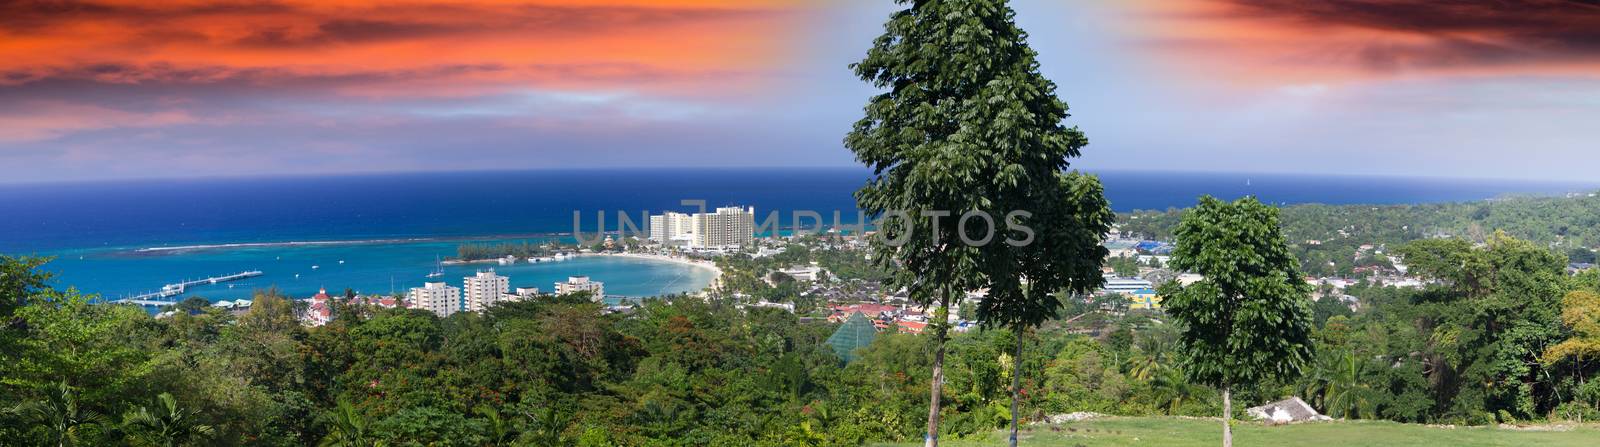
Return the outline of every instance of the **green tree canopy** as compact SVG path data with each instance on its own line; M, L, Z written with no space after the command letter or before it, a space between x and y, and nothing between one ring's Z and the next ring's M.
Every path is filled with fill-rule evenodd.
M1186 286L1171 281L1162 287L1167 313L1182 327L1180 341L1184 371L1190 380L1222 388L1225 412L1230 411L1229 391L1233 386L1253 384L1268 378L1294 379L1312 356L1312 314L1308 296L1312 288L1304 282L1279 228L1277 210L1250 196L1230 203L1205 195L1197 207L1186 215L1177 229L1177 242L1171 258L1172 267L1204 275L1204 279ZM1231 445L1231 433L1225 428L1224 445Z
M1026 34L1014 24L1014 13L1004 0L900 0L908 8L894 12L865 58L853 66L858 77L885 91L871 98L862 117L844 140L859 161L873 169L873 177L855 195L860 208L883 219L878 228L885 237L873 244L881 264L898 266L887 285L906 289L913 300L947 309L949 302L967 291L996 285L985 265L1014 271L1022 254L998 245L1016 232L1002 231L986 244L962 243L961 239L982 240L1015 210L1038 209L1041 202L1064 197L1062 171L1088 141L1080 131L1063 127L1067 106L1054 96L1055 85L1039 74L1036 54L1026 43ZM942 311L935 317L934 340L936 348L928 441L936 445L945 325ZM957 217L972 210L989 214L988 226L970 225L963 230ZM1014 277L1000 286L1016 289ZM1023 313L1006 314L1021 319Z

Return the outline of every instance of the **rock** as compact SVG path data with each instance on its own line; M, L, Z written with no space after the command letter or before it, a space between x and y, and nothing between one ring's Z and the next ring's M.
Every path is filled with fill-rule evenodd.
M1052 424L1059 424L1086 420L1096 418L1103 417L1106 415L1092 412L1073 412L1075 413L1059 414L1047 416L1042 422Z

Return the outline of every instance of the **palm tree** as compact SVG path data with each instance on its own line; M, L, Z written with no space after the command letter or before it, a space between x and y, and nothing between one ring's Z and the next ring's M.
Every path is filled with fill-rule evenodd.
M485 417L489 425L489 432L491 436L491 445L510 445L512 441L516 439L518 434L518 430L514 424L502 416L498 410L486 405L481 405L475 408L475 412Z
M1140 381L1148 381L1164 373L1176 361L1172 357L1173 350L1169 338L1152 333L1144 337L1140 338L1136 346L1138 353L1129 359L1129 372L1131 377Z
M325 415L332 428L327 436L319 444L324 447L379 447L385 444L372 436L368 421L348 400L342 398L337 401L337 407L331 412Z
M1361 379L1366 374L1366 363L1361 361L1352 350L1330 360L1325 360L1316 371L1303 393L1318 402L1330 417L1343 418L1372 418L1375 404L1373 400L1374 390Z
M1177 413L1182 404L1193 399L1203 391L1187 381L1179 368L1161 368L1150 382L1153 394L1158 398L1157 402L1163 405L1168 415L1173 415Z
M83 435L97 428L101 417L93 412L80 407L75 392L64 382L59 382L51 391L44 400L25 403L16 406L11 410L25 426L44 430L47 436L46 444L61 447L77 445Z
M162 393L157 396L156 405L153 410L149 407L141 407L124 415L122 426L136 438L152 445L171 447L197 444L213 435L215 431L213 427L195 422L199 411L180 409L175 399L170 393Z
M567 445L569 440L563 434L572 421L572 415L552 407L546 407L528 415L534 426L531 430L524 431L519 439L522 445L526 445L542 447L553 447ZM675 413L670 417L675 417Z

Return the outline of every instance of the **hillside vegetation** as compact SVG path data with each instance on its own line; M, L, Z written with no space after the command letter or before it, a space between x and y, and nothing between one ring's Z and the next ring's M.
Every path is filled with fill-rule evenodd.
M1258 423L1235 422L1235 446L1306 447L1349 446L1442 446L1459 447L1482 446L1593 446L1600 437L1600 430L1592 425L1537 426L1517 429L1507 428L1431 426L1372 421L1343 421L1278 426L1266 426ZM1050 426L1040 425L1030 426L1020 439L1023 445L1042 447L1156 446L1215 446L1219 443L1218 421L1214 419L1157 417L1113 417ZM1004 442L1006 433L997 432L987 437L941 443L953 447L998 445ZM883 444L883 446L913 446L921 443Z

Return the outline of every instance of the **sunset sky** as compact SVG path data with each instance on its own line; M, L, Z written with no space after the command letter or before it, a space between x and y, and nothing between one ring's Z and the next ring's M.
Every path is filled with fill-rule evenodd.
M438 170L734 166L851 166L855 162L840 141L873 90L849 73L896 5L886 0L575 0L454 2L105 0L77 2L0 0L0 182ZM1291 0L1018 0L1012 4L1043 65L1092 143L1074 166L1090 169L1366 174L1594 180L1600 172L1600 2L1589 0L1332 0L1310 3Z

